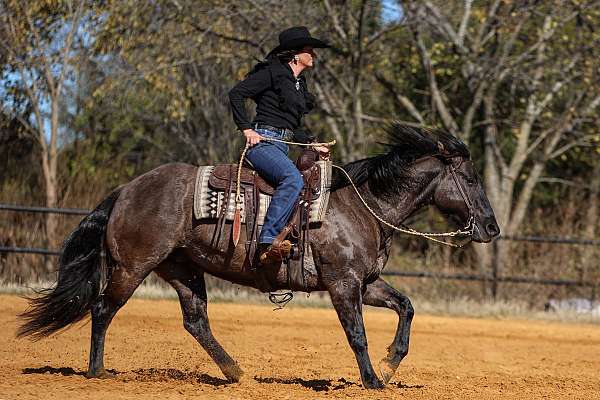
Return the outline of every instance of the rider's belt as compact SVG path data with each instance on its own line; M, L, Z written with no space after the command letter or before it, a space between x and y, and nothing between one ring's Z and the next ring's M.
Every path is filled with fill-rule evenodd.
M281 139L283 140L290 141L292 140L294 135L292 130L285 128L279 128L264 124L255 123L253 126L254 129L264 129L279 134Z

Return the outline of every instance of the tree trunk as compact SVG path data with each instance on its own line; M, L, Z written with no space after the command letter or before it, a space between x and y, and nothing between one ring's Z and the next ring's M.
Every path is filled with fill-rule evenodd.
M484 99L484 111L486 120L491 121L486 127L484 132L485 136L484 141L484 177L486 193L491 204L497 215L499 210L505 207L504 201L500 184L501 168L499 164L502 161L496 159L495 149L497 137L497 128L495 123L494 104L494 93L488 93ZM494 254L494 247L486 245L474 244L474 249L477 255L480 273L486 275L491 275L492 261ZM503 222L498 219L499 226L502 234L504 229ZM502 260L498 260L500 267ZM500 249L500 246L495 247Z
M57 175L58 155L57 146L59 118L58 96L51 96L51 113L50 136L49 146L42 146L43 172L45 182L46 202L46 207L57 207L58 203L58 182ZM52 250L58 250L60 246L60 240L58 236L58 215L53 213L47 213L45 222L46 234L48 247ZM47 259L46 264L46 268L48 272L54 270L52 260ZM45 131L42 125L39 132L43 135ZM41 140L46 140L43 136Z

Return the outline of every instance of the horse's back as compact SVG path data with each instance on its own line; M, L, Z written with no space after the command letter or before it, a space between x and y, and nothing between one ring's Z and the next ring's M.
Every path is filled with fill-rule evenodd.
M111 253L118 262L132 259L149 258L164 258L177 246L184 243L186 226L189 226L193 201L193 192L197 167L183 163L173 163L160 166L139 176L122 187L117 201L112 211L107 230L107 242Z

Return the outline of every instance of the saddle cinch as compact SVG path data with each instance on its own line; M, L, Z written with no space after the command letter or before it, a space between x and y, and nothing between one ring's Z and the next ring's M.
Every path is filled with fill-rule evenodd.
M287 238L294 244L290 258L286 260L288 269L288 283L293 291L305 289L304 274L304 259L309 241L309 229L324 220L329 196L329 188L331 177L331 161L319 160L318 152L311 149L306 149L301 152L295 164L303 176L304 188L295 204L292 216L283 230L274 241L275 245ZM217 249L226 226L233 230L235 225L225 223L234 220L238 164L223 164L215 166L202 166L198 168L194 199L194 210L196 219L217 219L211 243ZM274 189L268 182L261 178L257 172L248 165L243 165L240 180L241 211L240 216L241 224L245 225L246 237L246 252L245 267L253 269L258 236L262 226ZM227 251L232 244L230 240L221 251Z

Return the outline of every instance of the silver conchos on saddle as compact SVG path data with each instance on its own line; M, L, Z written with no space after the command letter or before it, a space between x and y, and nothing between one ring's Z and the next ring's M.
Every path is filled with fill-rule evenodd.
M215 169L215 166L200 166L197 172L194 196L194 215L196 219L218 218L221 210L224 206L226 189L212 187L209 181ZM318 197L314 198L310 206L310 222L322 222L326 213L329 197L329 191L326 189L330 186L331 180L331 173L332 169L330 161L317 161L316 164L319 168L321 177L318 190ZM260 205L259 209L258 224L262 225L271 199L271 195L261 192L259 196ZM235 188L229 192L229 200L225 218L229 221L233 220L235 209ZM241 222L245 224L246 218L244 193L242 190L241 195Z

